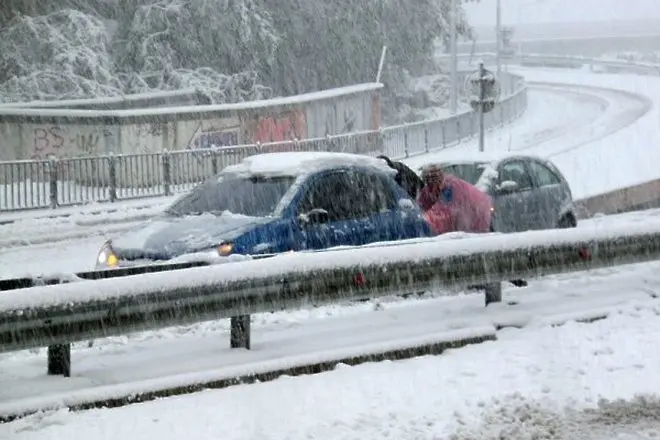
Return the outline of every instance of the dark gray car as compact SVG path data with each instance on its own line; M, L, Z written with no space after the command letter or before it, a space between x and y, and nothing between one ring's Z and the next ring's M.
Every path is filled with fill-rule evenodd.
M445 171L469 182L491 195L494 205L492 230L499 232L518 232L522 231L558 228L568 228L577 226L577 218L569 185L565 178L553 163L546 159L527 155L509 155L494 159L485 157L466 160L448 160L437 164Z

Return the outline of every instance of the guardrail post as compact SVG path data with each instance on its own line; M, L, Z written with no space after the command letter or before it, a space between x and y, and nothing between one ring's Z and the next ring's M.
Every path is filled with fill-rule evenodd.
M404 153L406 158L409 158L409 154L408 135L408 127L404 128Z
M212 175L214 176L218 174L218 157L217 150L213 149L211 153L212 157L212 163L211 161L212 169Z
M250 315L243 315L230 318L230 348L241 348L250 349L251 343L251 330Z
M442 148L445 148L446 146L446 121L444 121L440 124L441 128L441 134Z
M48 160L49 182L49 194L50 206L52 209L56 209L58 205L58 159L54 156L50 156Z
M492 303L502 302L502 285L501 281L496 283L492 283L485 286L485 305L487 306Z
M166 196L171 195L171 168L170 157L169 153L167 149L165 149L162 156L164 192Z
M333 149L332 141L329 134L327 132L325 135L323 145L324 143L323 150L320 151L329 152L335 152Z
M378 140L381 154L386 155L388 154L387 148L385 140L384 131L382 126L379 126L378 131Z
M428 126L425 126L424 129L424 136L425 152L428 153L429 151L429 131Z
M109 201L114 203L117 199L117 183L116 162L117 162L116 158L111 151L108 158L109 170Z
M460 117L456 117L456 144L458 144L462 143L463 140L461 130L461 126Z
M71 367L71 348L70 344L60 344L56 345L48 346L47 351L47 375L62 375L65 377L70 377Z

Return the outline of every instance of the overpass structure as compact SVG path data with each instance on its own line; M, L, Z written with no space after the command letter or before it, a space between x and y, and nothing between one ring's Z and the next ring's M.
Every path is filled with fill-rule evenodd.
M515 28L514 35L510 46L519 53L554 54L590 56L597 57L608 53L630 51L649 52L660 51L660 32L647 34L581 37L557 38L515 39ZM475 42L465 42L458 44L458 53L496 52L496 41L477 41Z

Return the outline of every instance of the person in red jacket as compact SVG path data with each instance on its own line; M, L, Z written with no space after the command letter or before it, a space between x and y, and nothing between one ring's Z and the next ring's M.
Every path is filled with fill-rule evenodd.
M424 186L418 196L417 200L424 213L425 218L435 233L440 234L458 231L474 233L487 233L491 231L492 200L488 195L469 183L453 175L445 174L440 167L431 165L423 173ZM470 286L473 288L484 289L486 306L494 302L502 302L502 283L496 282L478 286ZM525 280L511 280L513 284L522 286L526 285Z
M490 232L492 207L492 201L490 196L469 183L453 175L445 174L439 166L432 165L423 171L424 186L418 196L417 201L424 212L425 218L435 233L440 234L458 231L476 233Z

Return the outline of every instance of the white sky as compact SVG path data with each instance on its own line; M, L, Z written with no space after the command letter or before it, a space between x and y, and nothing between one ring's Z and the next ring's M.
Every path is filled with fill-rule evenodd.
M609 21L651 19L660 19L660 0L501 0L502 16L504 24L553 23L574 23L600 21ZM477 3L463 1L465 10L472 24L476 26L489 25L495 22L495 12L496 0L481 0Z

